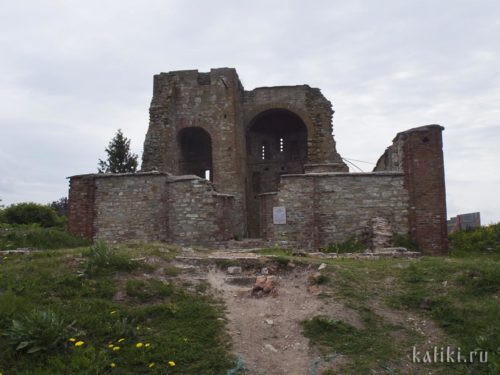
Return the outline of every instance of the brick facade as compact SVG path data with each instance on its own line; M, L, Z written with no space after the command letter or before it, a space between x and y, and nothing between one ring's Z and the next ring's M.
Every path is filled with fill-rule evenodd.
M442 132L444 128L438 125L428 125L398 133L394 140L393 145L388 148L376 164L375 171L386 170L390 169L403 171L405 178L405 187L408 191L409 197L409 213L410 237L417 242L425 253L437 255L446 254L448 250L448 243L446 219L446 198L444 174L444 163L442 147Z
M369 233L372 218L384 218L390 223L392 232L404 235L408 233L408 193L404 186L404 175L400 172L381 172L379 173L317 173L283 176L277 195L265 194L261 196L261 215L267 218L262 228L265 239L279 241L310 249L318 248L345 241L351 237L363 238ZM273 224L272 213L272 207L286 207L286 224Z
M131 174L96 174L71 177L68 217L69 230L73 233L88 238L109 241L144 240L207 245L217 241L224 241L234 238L234 223L231 218L234 211L234 196L217 193L210 182L195 176L172 176L164 173L148 172Z
M132 239L169 241L180 243L212 243L237 237L262 237L271 241L286 242L307 248L316 248L343 241L352 236L364 236L374 224L396 233L408 234L429 254L442 254L447 252L445 191L441 133L443 127L431 125L399 133L393 143L379 160L373 173L350 173L338 152L332 133L332 104L316 89L306 85L257 88L251 91L244 90L235 69L221 68L203 74L195 70L162 73L155 76L149 126L144 145L142 171L135 174L111 175L95 174L70 177L68 225L70 232L84 237L118 241ZM274 207L286 207L286 224L273 224Z

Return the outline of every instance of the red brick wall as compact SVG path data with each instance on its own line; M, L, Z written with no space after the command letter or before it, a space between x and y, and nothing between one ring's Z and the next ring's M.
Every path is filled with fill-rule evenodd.
M67 224L69 232L75 235L90 239L93 239L95 233L94 222L95 181L93 175L87 176L75 176L70 179L70 184L67 219L68 220Z
M403 167L405 175L405 186L409 193L409 217L410 237L417 242L424 253L435 255L448 254L448 242L446 222L446 199L444 173L444 166L442 146L442 132L444 128L438 125L429 125L399 133L395 141L403 140Z
M270 240L274 239L273 220L273 207L277 205L277 193L267 193L259 195L260 201L260 236L266 240Z
M218 240L229 240L234 239L236 231L235 227L236 227L235 223L233 219L234 209L234 197L230 195L220 194L214 193L214 196L216 208L216 216L218 227Z

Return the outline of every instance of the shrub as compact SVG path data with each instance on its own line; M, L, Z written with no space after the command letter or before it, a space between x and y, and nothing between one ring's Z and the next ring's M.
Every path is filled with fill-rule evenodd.
M391 239L391 245L395 247L403 247L409 250L415 251L419 251L418 245L416 242L409 238L409 236L400 234L394 233Z
M17 203L19 204L14 204L5 209L3 214L6 222L10 224L38 224L44 227L52 227L57 225L61 222L55 211L48 206L34 203Z
M63 197L59 199L59 200L51 202L49 206L60 216L66 216L68 207L68 199L67 197Z
M35 225L24 225L20 226L4 224L0 226L0 249L7 250L11 250L21 248L48 249L71 248L82 246L88 246L90 241L83 238L74 236L64 230L57 228L41 228Z
M330 244L328 247L321 249L322 252L329 253L348 253L361 252L367 248L360 240L353 236L350 236L347 240L343 242Z
M450 253L453 255L460 255L484 253L500 253L500 223L492 224L493 225L484 226L470 230L464 230L455 232L449 235L449 239Z
M118 270L128 271L137 268L138 264L137 262L133 261L128 257L124 255L118 254L112 250L102 241L99 241L91 247L88 252L84 253L83 255L87 256L87 260L85 264L84 273L87 276L92 276L104 273L107 271L120 271Z
M18 319L12 320L12 326L7 329L3 335L6 337L6 341L12 349L30 354L41 352L50 351L61 346L70 335L73 323L67 322L50 309L33 309L30 313L21 315Z

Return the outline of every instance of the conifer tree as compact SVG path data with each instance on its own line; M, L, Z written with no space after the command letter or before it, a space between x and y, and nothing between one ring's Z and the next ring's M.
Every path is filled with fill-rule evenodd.
M135 172L137 168L138 164L137 160L138 156L130 152L130 140L123 135L123 134L120 128L114 137L110 142L108 146L105 150L107 154L107 160L105 161L99 159L98 166L98 173L122 173Z

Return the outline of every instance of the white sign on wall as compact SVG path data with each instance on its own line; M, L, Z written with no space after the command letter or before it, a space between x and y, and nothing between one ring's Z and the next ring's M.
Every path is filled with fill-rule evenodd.
M276 224L286 224L286 208L284 207L273 207L273 223Z

